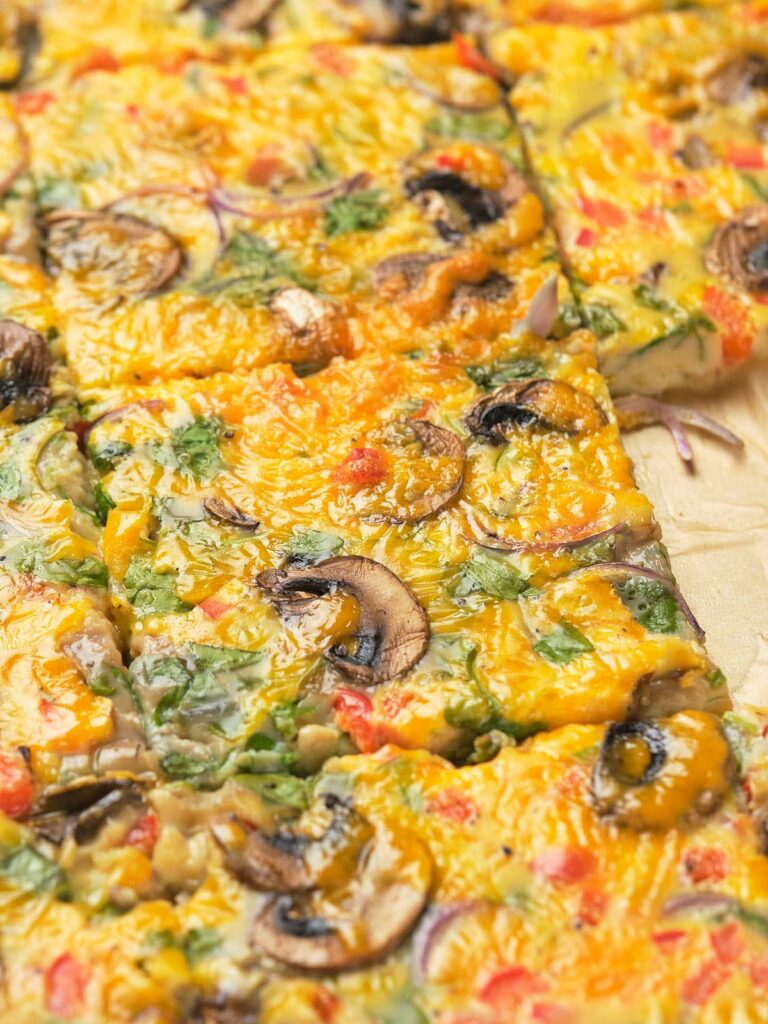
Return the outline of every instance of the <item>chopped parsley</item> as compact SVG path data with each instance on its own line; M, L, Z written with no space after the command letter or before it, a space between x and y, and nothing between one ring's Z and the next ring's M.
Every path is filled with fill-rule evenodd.
M336 196L326 204L324 214L324 231L327 236L332 237L362 230L374 230L382 224L387 214L387 207L382 201L383 192L369 189L353 192L348 195Z

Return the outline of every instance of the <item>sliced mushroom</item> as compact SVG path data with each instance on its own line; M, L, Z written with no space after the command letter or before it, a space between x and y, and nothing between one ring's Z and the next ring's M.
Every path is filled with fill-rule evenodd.
M416 486L401 498L385 499L386 509L371 512L363 517L371 521L385 521L394 523L417 522L435 513L448 504L458 492L462 485L466 456L463 444L453 432L424 420L408 419L403 422L391 425L386 435L391 445L401 448L414 444L418 444L422 458L424 455L447 458L450 465L450 475L435 488L423 473L412 474Z
M223 994L206 998L198 1005L190 1024L259 1024L261 1017L258 992L249 998L229 996Z
M427 616L409 588L393 573L381 563L360 556L340 556L306 567L263 571L256 577L257 584L269 593L278 604L286 604L289 612L291 603L305 599L307 595L321 596L341 590L353 596L359 604L359 623L354 653L341 644L333 645L325 655L335 667L363 685L375 685L402 675L411 669L425 653L430 633Z
M504 300L513 288L512 282L502 274L488 269L488 261L478 254L463 253L459 256L443 257L428 253L417 252L399 254L385 259L375 266L373 273L373 283L380 297L386 300L396 299L405 310L426 311L433 314L431 320L443 315L448 307L453 315L464 316L478 303L492 303Z
M745 53L730 58L719 66L709 75L706 85L708 94L715 102L726 105L738 103L747 99L754 90L768 88L768 60L763 54Z
M561 381L535 379L517 381L506 384L476 403L465 417L465 423L472 434L499 443L504 443L507 429L513 425L538 426L568 434L579 434L598 430L608 422L605 413L590 396Z
M207 514L214 519L246 530L257 530L261 523L227 500L215 497L204 498L203 506Z
M155 293L166 287L181 270L183 260L181 246L166 230L132 215L115 213L107 210L90 212L63 210L48 215L44 222L47 233L45 249L48 266L54 272L66 271L95 284L106 292L116 290L119 296Z
M756 204L748 207L718 228L705 251L704 261L707 271L750 291L768 292L768 204Z
M498 220L503 216L506 206L500 191L479 187L472 184L455 172L438 169L432 169L406 180L404 186L405 194L415 201L428 220L433 223L441 237L450 242L460 241L467 232Z
M666 829L693 824L715 811L725 797L732 783L733 765L730 749L716 718L704 712L688 711L654 722L632 722L610 725L606 731L592 778L592 797L600 815L617 823L640 831Z
M418 45L449 41L456 26L456 0L335 0L340 18L354 28L359 36L366 41Z
M304 288L290 285L279 289L270 300L269 307L284 333L289 336L294 347L293 356L310 357L324 361L341 352L346 347L348 336L347 322L340 308L331 300L323 298Z
M66 786L53 787L46 792L30 819L29 823L37 833L57 845L70 835L81 845L92 841L108 820L130 807L138 809L144 806L143 793L138 783L133 779L125 777L99 778L88 777Z
M198 6L207 14L217 18L228 28L235 30L251 30L259 28L277 6L280 0L200 0Z
M683 164L688 168L694 170L706 169L713 166L716 161L710 146L702 136L695 133L692 133L686 136L683 146L677 155Z
M17 422L27 422L44 413L50 407L51 397L48 385L52 361L47 344L39 333L10 319L0 319L0 409L10 407L13 419Z
M410 930L425 905L433 868L427 851L419 841L373 825L338 798L327 794L307 815L310 824L319 816L331 819L321 834L315 838L300 828L281 831L271 836L257 830L250 831L238 850L227 849L226 832L213 833L225 848L228 863L255 888L272 893L256 915L251 938L254 945L268 955L291 966L311 970L342 970L358 967L386 956Z

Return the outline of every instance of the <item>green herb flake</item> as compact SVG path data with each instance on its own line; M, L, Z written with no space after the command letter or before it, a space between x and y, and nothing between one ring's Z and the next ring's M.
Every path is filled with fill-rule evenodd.
M485 551L480 550L473 553L471 557L459 567L460 579L452 592L454 597L463 597L471 593L479 591L489 596L504 600L514 600L527 589L528 581L516 568L504 560Z
M201 960L213 953L221 946L222 940L215 928L208 927L191 928L184 936L182 940L182 948L190 964L194 966Z
M714 689L722 688L726 683L726 678L720 667L716 667L706 674L705 678L709 684Z
M539 377L543 375L543 366L539 360L531 358L518 358L516 359L500 359L495 361L488 367L475 365L465 367L466 374L476 385L487 391L492 391L506 383L516 380Z
M326 204L324 214L324 230L328 238L362 230L374 230L382 224L387 214L387 207L382 201L382 191L369 189L353 192L347 195L336 196Z
M108 580L106 565L94 556L88 556L82 559L65 558L48 561L43 545L33 542L25 542L10 549L5 556L5 565L12 570L34 576L39 579L71 586L81 586L99 588L106 588Z
M272 773L255 775L236 775L234 780L259 794L266 801L302 810L309 806L308 783L303 779L286 774Z
M53 862L29 845L21 845L0 859L0 875L13 881L21 888L30 892L45 893L62 893L66 887L66 877L63 871Z
M123 581L123 586L137 616L143 618L152 615L161 615L188 612L191 607L180 600L175 589L175 577L170 574L158 574L153 571L150 561L146 556L133 555Z
M431 134L443 137L459 138L483 141L501 141L509 136L512 127L506 119L492 115L481 113L450 111L444 111L426 124L426 130Z
M592 643L572 624L565 620L561 620L555 627L553 631L534 645L534 650L547 660L555 664L566 664L581 654L593 651L595 649Z
M225 467L219 449L219 442L222 426L218 419L197 416L192 422L173 431L171 442L173 451L180 469L187 471L198 480L207 480L214 476Z
M311 529L303 530L295 528L285 550L294 560L308 564L322 561L332 556L343 547L344 541L336 535L328 532Z
M288 256L273 248L268 241L249 232L241 231L233 235L211 270L194 284L195 291L205 294L216 294L241 304L266 303L282 287L291 284L310 290L314 289L314 283L299 271Z
M163 771L172 778L192 778L205 774L211 767L210 763L189 757L176 752L170 752L161 759L160 764Z
M132 446L126 442L115 440L107 443L97 448L93 446L89 446L88 453L90 460L96 469L101 473L106 473L112 470L118 461L132 450Z
M18 467L12 462L7 462L0 465L0 498L6 501L12 502L16 502L22 497L23 491L22 475Z
M111 697L116 693L121 686L125 686L128 682L128 676L125 670L121 666L107 665L99 670L89 681L89 687L95 695Z
M627 330L625 323L609 305L595 303L584 306L583 311L588 325L597 337L602 340L621 330Z
M109 495L101 483L96 483L94 490L94 503L97 516L101 525L106 525L107 518L109 513L112 509L116 508L116 504Z
M678 629L678 607L674 597L660 581L649 579L636 575L614 586L622 601L641 625L650 632L664 634L676 633Z
M644 282L640 282L633 290L633 294L640 305L653 310L661 312L679 312L680 308L674 303L660 295L657 289Z

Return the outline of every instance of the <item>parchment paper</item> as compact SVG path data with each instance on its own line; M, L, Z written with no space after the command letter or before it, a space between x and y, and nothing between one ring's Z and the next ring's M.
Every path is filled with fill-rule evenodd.
M750 365L749 371L708 396L674 395L669 400L690 406L722 422L745 440L745 450L738 452L692 429L688 432L695 451L695 473L686 472L668 434L657 426L625 434L626 448L635 462L638 484L656 505L656 511L681 589L706 632L709 652L725 673L732 693L739 701L768 711L768 363Z

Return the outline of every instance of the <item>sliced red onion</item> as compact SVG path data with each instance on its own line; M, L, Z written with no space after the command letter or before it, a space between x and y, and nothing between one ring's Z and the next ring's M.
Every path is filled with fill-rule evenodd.
M548 541L535 542L507 540L494 534L486 534L483 540L479 542L480 546L495 550L502 550L511 552L534 553L542 553L574 550L605 538L627 532L630 527L625 523L619 523L611 527L596 533L584 536L574 540Z
M558 277L553 272L539 288L532 298L525 318L519 323L517 334L527 330L543 338L548 337L552 330L559 314L558 293Z
M82 440L83 444L87 444L90 434L94 428L103 423L112 420L120 418L129 410L137 408L141 408L151 412L158 412L166 409L166 402L162 399L144 399L123 405L100 415L94 420L86 425L82 433Z
M683 424L693 426L733 447L744 448L744 442L735 434L709 417L686 407L662 402L646 396L632 395L616 399L614 403L622 428L632 430L634 426L661 423L669 430L679 454L688 467L693 466L693 452L685 431Z
M431 906L423 915L413 935L411 952L413 977L417 984L425 981L428 976L429 959L434 946L451 924L458 918L477 909L480 904L476 901L463 901Z
M283 195L269 192L263 199L279 205L290 205L304 202L313 203L326 200L341 195L346 195L364 187L371 181L371 176L366 172L360 172L350 177L342 179L320 190L294 195ZM227 189L215 189L210 192L211 202L221 210L248 217L263 217L264 211L253 212L243 207L239 203L251 201L250 197L241 196ZM257 197L257 201L263 201L261 197Z
M675 582L660 572L626 562L604 562L576 569L568 575L570 579L589 573L625 578L634 575L650 579L661 584L675 600L699 641L704 641L705 634Z
M669 916L690 911L702 910L721 911L737 911L741 908L739 902L734 898L727 895L710 891L684 893L670 898L662 905L661 912L662 916Z

